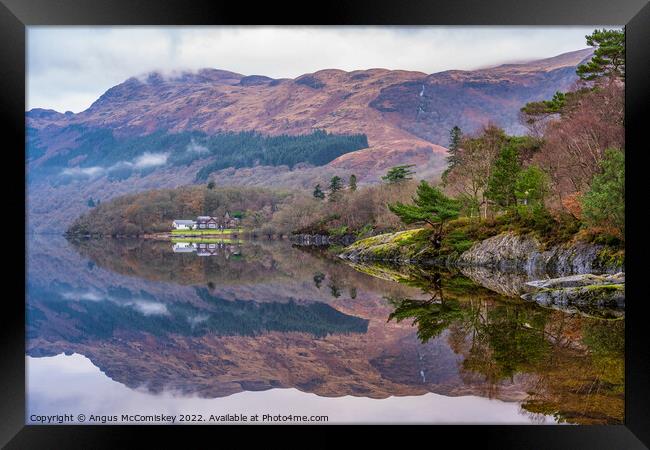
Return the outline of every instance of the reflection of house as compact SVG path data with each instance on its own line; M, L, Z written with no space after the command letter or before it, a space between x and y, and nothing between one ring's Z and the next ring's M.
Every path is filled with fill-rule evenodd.
M194 243L186 242L179 242L173 244L173 251L176 253L191 253L196 251L196 247Z
M200 256L209 256L216 255L218 250L219 244L213 243L200 243L198 244L197 255Z
M201 256L214 256L220 254L228 258L232 253L240 254L240 249L236 245L229 244L222 242L217 243L196 243L197 249L196 255Z
M189 230L193 229L196 225L196 222L192 220L175 220L172 222L172 226L174 229L181 230Z

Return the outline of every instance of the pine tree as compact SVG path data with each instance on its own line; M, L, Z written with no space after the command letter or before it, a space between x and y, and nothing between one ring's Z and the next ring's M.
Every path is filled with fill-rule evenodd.
M209 190L213 190L214 189L216 185L214 181L210 181L207 185L207 187Z
M409 165L401 165L393 167L388 171L386 175L381 178L389 184L393 184L412 179L412 175L416 173L409 168L416 166L413 164Z
M448 168L447 170L451 170L458 163L459 159L458 151L462 137L462 131L458 126L454 126L450 131L450 141L448 151L449 154L447 158Z
M357 190L357 178L355 174L351 174L349 178L348 184L350 191L354 191L353 192Z
M450 139L448 151L448 155L446 160L447 164L447 167L444 171L441 178L442 178L443 184L446 184L449 173L458 165L460 164L460 160L459 149L462 138L462 131L458 126L454 126L450 131Z
M90 197L87 202L87 206L91 208L95 207L96 205L93 199L91 198L93 197Z
M441 247L443 232L443 225L447 221L458 217L460 209L459 203L455 200L445 196L443 192L436 187L429 185L426 181L422 180L416 189L416 194L413 198L413 204L404 204L400 202L388 205L389 210L398 216L405 224L426 223L434 228L433 239L434 246L437 250Z
M325 198L325 194L322 190L320 184L317 184L314 189L313 192L313 196L318 199L323 199Z
M329 190L329 201L335 201L339 199L340 192L343 188L343 182L340 176L334 176L330 179Z
M622 29L618 30L614 29L610 30L604 29L600 30L596 29L591 35L586 36L586 41L589 46L596 47L593 57L588 62L577 67L576 72L582 80L589 81L602 78L613 79L617 77L624 78L625 72L625 31Z

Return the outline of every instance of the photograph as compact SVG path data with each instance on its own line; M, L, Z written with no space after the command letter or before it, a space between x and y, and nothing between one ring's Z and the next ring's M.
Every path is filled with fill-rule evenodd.
M624 22L587 25L390 25L253 26L249 25L28 25L25 29L25 421L27 425L417 424L440 425L622 425L626 423L625 255L626 29Z
M6 230L5 289L0 329L0 449L66 449L190 448L253 437L267 443L340 445L352 433L387 446L429 439L456 447L507 450L646 450L650 448L650 345L643 281L647 264L646 151L650 110L650 2L646 0L564 2L560 0L413 0L404 5L378 0L351 0L314 11L288 3L251 6L199 0L0 0L0 134L3 138Z

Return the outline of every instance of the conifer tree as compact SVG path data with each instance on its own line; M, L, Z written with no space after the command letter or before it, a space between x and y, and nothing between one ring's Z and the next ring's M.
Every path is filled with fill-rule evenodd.
M393 167L388 171L386 175L382 177L382 181L383 180L390 184L393 184L412 179L412 175L416 172L410 170L410 168L415 166L413 163L408 165L401 165Z
M325 194L322 190L320 184L317 184L314 189L313 192L313 196L318 199L323 199L325 198Z
M459 202L444 195L442 191L436 187L429 185L426 181L422 180L416 189L416 194L413 198L413 204L405 204L398 202L388 205L389 210L395 214L406 224L425 223L431 226L434 230L432 238L435 248L439 249L442 243L443 231L443 226L446 221L457 218L459 214L460 208Z
M348 184L350 191L356 191L357 187L357 178L355 174L351 174L349 178Z

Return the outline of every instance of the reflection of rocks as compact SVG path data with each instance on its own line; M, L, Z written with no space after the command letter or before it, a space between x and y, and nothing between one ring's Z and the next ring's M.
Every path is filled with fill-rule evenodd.
M479 285L498 293L504 295L512 297L518 297L521 293L525 292L525 283L530 279L525 273L519 272L497 271L483 267L464 266L459 269L461 273Z
M533 291L522 295L523 300L534 301L543 306L601 316L622 316L625 305L625 278L623 272L615 275L604 275L600 276L591 274L576 275L546 280L539 280L526 283L529 289Z
M625 275L622 273L618 273L613 275L603 275L587 274L573 275L564 277L542 280L530 281L524 284L533 289L556 289L591 286L618 284L624 285L625 281Z

